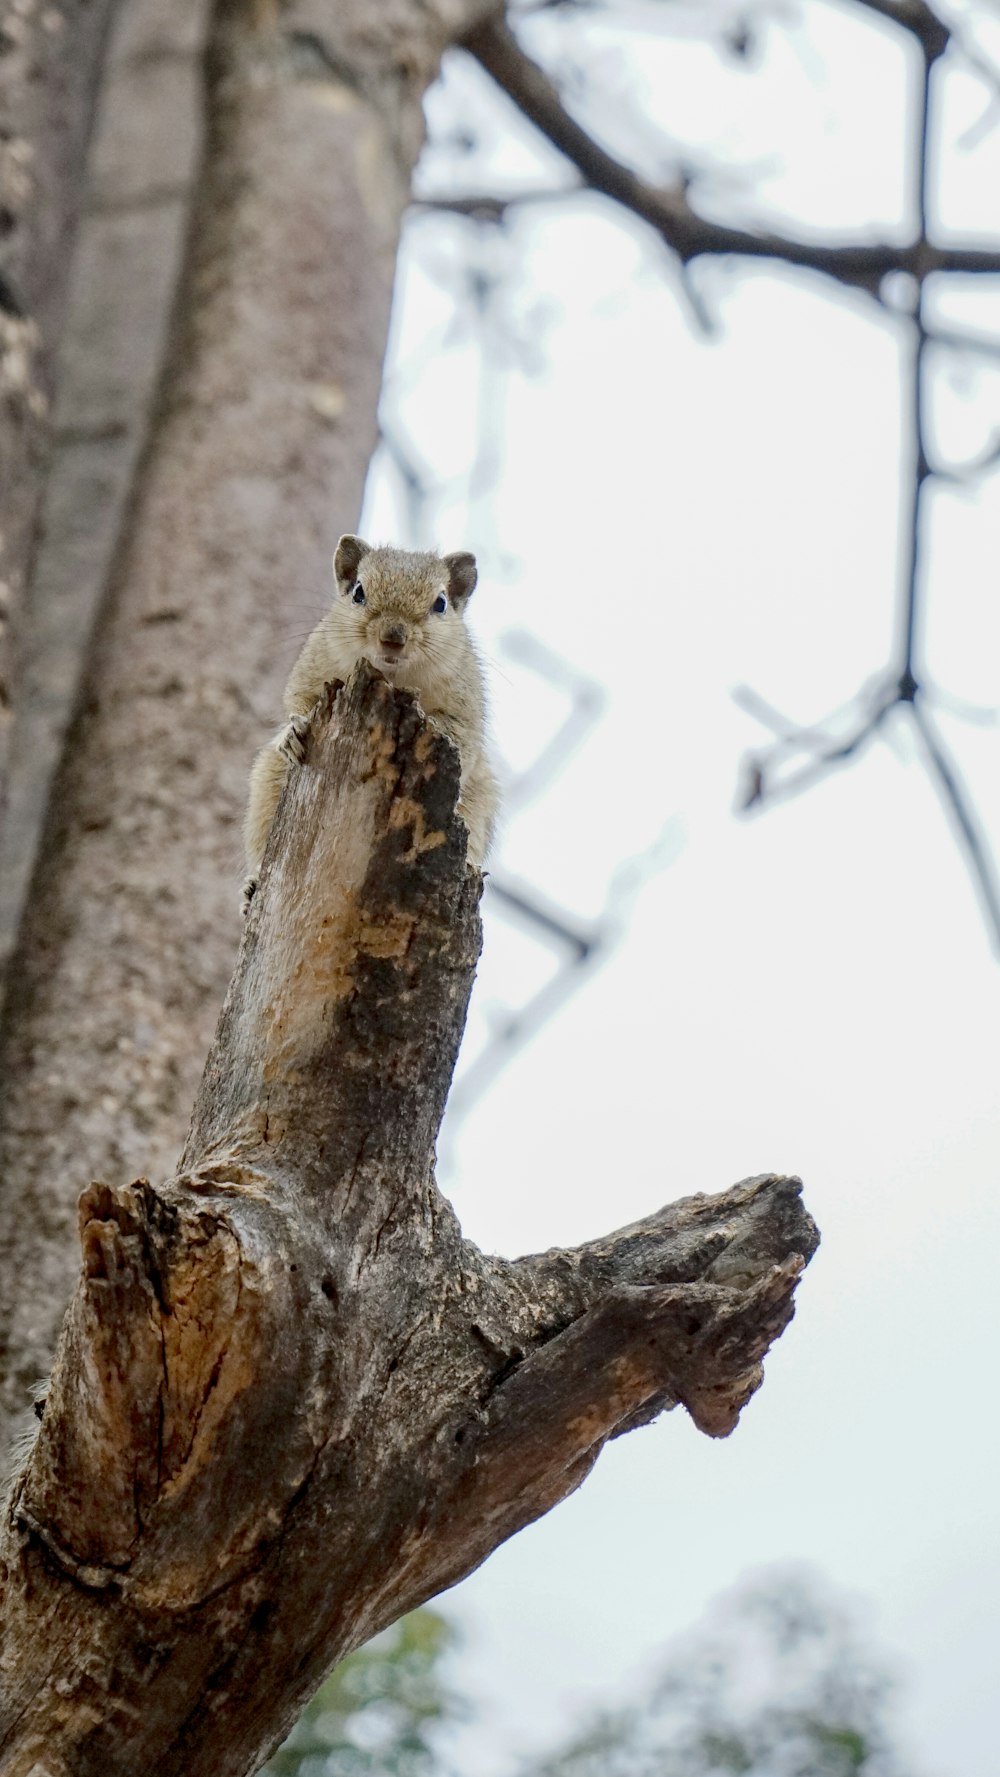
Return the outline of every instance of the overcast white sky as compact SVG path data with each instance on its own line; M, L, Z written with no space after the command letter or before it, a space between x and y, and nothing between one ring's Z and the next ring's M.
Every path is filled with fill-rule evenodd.
M997 1777L1000 1639L996 1369L1000 1232L1000 976L957 847L902 725L808 795L747 822L731 814L740 755L764 737L731 697L745 683L798 720L818 719L884 668L893 631L901 425L899 338L870 301L776 268L703 265L697 280L719 331L698 338L660 247L601 199L524 210L503 244L454 221L415 221L401 273L386 414L441 487L413 530L386 463L373 474L364 526L383 538L477 548L483 572L473 622L493 662L496 740L512 767L523 768L561 717L561 695L506 656L505 632L525 629L606 691L604 714L543 798L511 808L495 866L585 921L600 917L616 867L666 835L662 864L630 907L616 951L505 1071L448 1142L443 1181L474 1240L509 1254L593 1237L678 1195L774 1168L800 1172L825 1242L801 1289L797 1320L769 1358L765 1384L730 1441L710 1443L679 1412L609 1448L580 1494L503 1549L444 1602L468 1634L457 1674L485 1711L462 1745L466 1769L492 1777L621 1690L743 1573L780 1560L808 1562L871 1603L873 1629L904 1671L903 1721L924 1777ZM530 40L550 58L572 44L592 83L579 109L612 147L666 178L680 141L718 162L711 199L728 213L860 236L901 227L908 57L890 29L809 0L768 27L749 71L724 64L692 31L709 8L623 8L628 25L535 20ZM973 491L935 485L926 540L926 665L954 697L1000 707L1000 473ZM477 152L428 156L425 178L439 190L557 183L567 171L458 56L430 109L436 130L472 126ZM943 175L932 196L940 227L1000 241L1000 119L963 142L991 99L981 79L955 72L940 96ZM975 456L1000 424L1000 366L963 359L933 372L934 437L949 456ZM517 1004L553 960L493 906L467 1048L473 1054L497 1010ZM940 717L997 848L1000 725ZM943 314L1000 336L1000 280L935 295ZM478 322L454 300L469 258L501 283L493 317ZM978 30L1000 65L1000 17Z

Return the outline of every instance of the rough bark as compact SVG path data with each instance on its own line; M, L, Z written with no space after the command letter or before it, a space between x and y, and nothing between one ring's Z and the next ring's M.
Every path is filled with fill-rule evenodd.
M258 1768L330 1664L383 1625L471 1570L502 1540L558 1502L584 1479L606 1440L680 1401L710 1435L726 1435L761 1378L760 1357L790 1319L794 1286L818 1239L793 1179L755 1178L717 1197L692 1196L598 1243L512 1262L486 1257L467 1241L433 1181L434 1147L479 951L479 875L465 867L465 831L456 816L458 757L403 693L363 665L339 694L329 691L314 721L305 762L287 786L178 1172L164 1187L92 1185L79 1202L83 1267L67 1317L39 1438L7 1512L3 1548L0 1774L231 1777Z
M13 693L15 632L31 562L46 455L47 429L54 386L54 366L68 284L72 242L79 209L85 151L90 131L107 28L117 0L9 0L0 10L0 823L2 827Z
M400 220L423 133L421 99L447 45L482 12L475 0L401 0L373 9L366 0L283 9L280 31L242 0L222 0L211 42L207 150L169 374L106 610L99 627L82 711L71 733L19 952L12 963L0 1074L0 1189L3 1193L0 1319L0 1446L33 1381L46 1370L74 1269L73 1228L79 1157L105 1178L169 1172L238 939L239 819L250 758L278 712L281 680L300 637L328 596L330 550L337 533L356 521L367 460L376 435L376 407Z

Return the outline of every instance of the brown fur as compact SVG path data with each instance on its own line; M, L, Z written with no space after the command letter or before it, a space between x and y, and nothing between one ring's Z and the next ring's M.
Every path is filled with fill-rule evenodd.
M469 831L468 862L482 868L492 839L499 795L485 740L485 689L481 665L463 615L476 582L475 558L466 551L443 557L385 547L373 548L354 536L341 537L334 559L336 590L333 604L305 644L286 685L285 706L289 721L259 753L252 769L244 830L248 866L247 897L252 894L281 789L294 758L301 756L300 730L327 681L346 680L361 657L370 660L391 682L416 692L424 712L456 743L461 759L461 793L458 810ZM431 607L443 592L448 608L439 615ZM354 589L360 584L366 602L355 604Z

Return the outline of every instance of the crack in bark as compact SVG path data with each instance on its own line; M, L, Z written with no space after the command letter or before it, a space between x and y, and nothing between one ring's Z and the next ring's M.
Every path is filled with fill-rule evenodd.
M795 1182L770 1174L713 1197L687 1198L586 1247L506 1261L480 1254L433 1183L433 1153L479 948L479 877L466 869L455 753L424 721L411 698L364 665L313 717L308 772L289 777L178 1173L165 1186L91 1187L81 1202L84 1267L65 1327L44 1421L5 1525L0 1623L20 1625L7 1731L22 1746L37 1732L84 1777L128 1777L140 1767L173 1777L236 1777L277 1738L322 1672L369 1634L478 1565L496 1545L579 1486L607 1440L681 1399L703 1431L725 1436L760 1380L760 1356L788 1321L795 1282L818 1239ZM71 1627L56 1695L33 1650L69 1609ZM114 1704L95 1722L90 1672L113 1673ZM439 843L416 846L396 812L410 802ZM232 1726L252 1683L256 1741L241 1743ZM301 965L325 945L319 991L306 991ZM134 1647L138 1620L158 1648L155 1674Z

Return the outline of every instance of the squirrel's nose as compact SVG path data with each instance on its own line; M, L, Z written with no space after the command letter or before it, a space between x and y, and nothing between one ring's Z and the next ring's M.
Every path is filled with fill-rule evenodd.
M387 654L397 654L401 653L406 641L406 628L401 624L397 624L382 631L380 637L380 645Z

